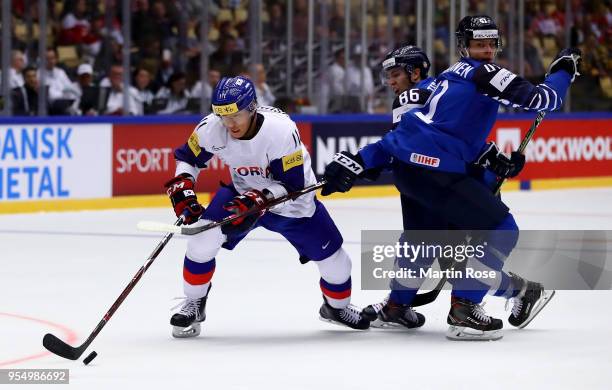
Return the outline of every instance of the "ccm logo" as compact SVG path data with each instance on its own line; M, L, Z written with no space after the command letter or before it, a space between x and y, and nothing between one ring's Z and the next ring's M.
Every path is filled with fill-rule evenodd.
M410 157L410 161L416 164L434 167L438 167L440 163L440 159L435 157L432 157L415 153L412 153Z

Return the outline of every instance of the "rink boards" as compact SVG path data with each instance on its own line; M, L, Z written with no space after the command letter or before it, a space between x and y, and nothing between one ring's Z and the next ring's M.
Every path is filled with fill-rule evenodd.
M186 141L201 117L197 116L156 116L156 117L122 118L101 117L95 118L5 118L0 126L0 213L42 210L116 208L166 205L166 198L162 194L162 184L175 173L173 150ZM504 190L607 186L612 185L612 115L608 113L594 114L549 114L540 126L526 151L527 164L518 180L509 180ZM318 176L322 174L325 166L336 152L346 150L355 153L362 147L378 140L389 130L390 117L383 115L302 116L292 116L298 125L302 140L311 154L312 166ZM532 114L499 116L490 137L504 152L515 151L534 118ZM198 179L198 193L210 193L216 189L220 180L229 181L227 166L214 157ZM389 174L383 174L377 183L359 182L354 190L338 197L391 196L396 194Z

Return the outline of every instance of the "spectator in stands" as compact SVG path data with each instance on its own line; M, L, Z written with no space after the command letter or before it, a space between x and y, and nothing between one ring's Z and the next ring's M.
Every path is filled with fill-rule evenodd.
M286 15L285 17L283 6L277 2L275 2L269 5L269 20L264 26L264 36L270 37L274 39L279 40L286 36L287 32Z
M210 101L212 94L214 88L221 78L221 74L219 70L213 68L209 68L207 81L202 89L202 84L200 80L198 80L191 90L191 96L195 98L201 97L201 94L204 94L205 98Z
M346 68L345 63L345 53L344 49L339 49L334 56L335 60L334 62L328 69L327 82L323 83L323 86L325 91L325 95L329 97L328 110L331 113L338 113L343 111L345 91L345 72Z
M93 14L88 9L86 0L78 0L73 3L73 7L69 7L69 2L65 6L65 15L62 19L59 37L59 43L63 45L80 45L90 56L95 57L100 51L102 42L102 38L92 26L91 22Z
M23 116L34 116L38 114L38 101L39 89L40 87L36 68L29 66L23 70L24 84L20 87L12 89L11 96L14 115Z
M136 0L134 5L135 9L132 15L131 26L132 40L136 46L143 47L148 39L156 39L159 43L159 38L161 38L161 34L159 31L160 26L156 21L152 14L150 7L149 0Z
M276 99L270 87L266 82L267 81L266 74L263 64L259 63L251 65L251 73L250 77L253 81L255 85L257 100L259 105L264 106L273 106Z
M123 94L126 89L123 84L123 75L124 69L119 63L111 66L109 76L101 81L100 85L103 89L102 94L102 113L106 115L123 115L125 111L123 103L124 98ZM137 92L135 88L131 86L128 86L129 93L127 113L130 115L142 115L139 109L139 105L137 99Z
M373 104L374 84L371 70L366 64L363 68L361 65L361 45L356 45L352 53L351 60L346 70L349 83L349 88L347 94L353 96L358 100L362 90L362 81L363 83L363 90L365 94L365 107L361 107L360 111L363 112L373 113Z
M173 114L183 112L187 107L188 101L191 96L190 92L186 89L186 75L182 72L177 72L170 77L166 86L161 88L156 95L154 99L162 99L166 101L165 107L157 112L159 114Z
M39 69L38 79L41 79L41 73L44 73L45 77L45 84L49 89L48 97L50 102L64 97L69 94L72 88L72 82L68 77L65 71L57 66L58 62L58 56L56 48L48 48L46 52L46 69L42 70Z
M156 27L157 27L154 31L155 38L162 42L162 48L171 48L176 38L176 35L174 31L177 24L176 21L171 18L167 10L166 3L161 0L154 0L151 5L151 15Z
M26 65L24 53L20 50L12 50L11 55L11 66L9 69L9 88L12 89L22 87L24 83L23 75L22 72ZM0 87L1 89L2 82L1 69L0 72Z
M294 2L293 19L293 36L296 41L305 41L307 37L308 27L308 0L298 0ZM331 26L335 26L334 25L330 23Z
M533 21L532 25L532 29L541 34L545 36L552 36L556 37L562 30L562 25L558 18L555 15L556 8L554 4L547 4L542 7L543 9L536 17Z
M145 114L151 113L151 108L154 98L154 94L152 88L152 79L151 74L146 68L142 67L138 67L134 73L134 81L135 87L137 91L138 101L141 106L140 111Z
M72 83L72 88L68 97L73 98L74 101L69 110L69 113L73 115L97 115L99 102L99 89L95 84L93 80L93 69L91 65L83 62L77 69L77 81Z
M172 51L169 49L162 49L162 55L161 62L155 80L155 84L158 86L163 86L167 85L168 81L172 75L176 73L173 63L172 58Z
M237 50L236 39L230 36L226 36L220 39L219 48L210 57L209 65L213 68L219 69L222 77L231 76L233 75L237 67L242 66L243 62L243 54Z
M583 52L583 65L585 74L597 78L607 76L606 62L608 59L608 49L603 45L599 45L595 34L591 33L586 39Z
M525 34L524 46L525 70L525 77L540 77L544 75L545 71L544 66L542 62L542 53L540 48L535 45L537 38L532 30L527 30Z

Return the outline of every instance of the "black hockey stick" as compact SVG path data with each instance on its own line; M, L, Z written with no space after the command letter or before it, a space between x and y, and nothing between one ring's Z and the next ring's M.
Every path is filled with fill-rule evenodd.
M170 232L185 235L193 235L221 226L231 223L236 220L271 208L287 201L294 200L307 193L317 190L325 185L327 181L323 180L305 188L289 193L281 197L274 199L263 207L256 206L240 214L231 215L219 221L200 226L188 226L178 227L176 224L172 225L156 222L144 221L138 222L138 228L141 230L161 232Z
M447 279L445 272L444 275L432 290L421 294L417 294L411 304L413 307L425 305L434 301L435 300L446 283ZM522 141L517 151L521 153L524 153L528 144L531 140L536 130L546 115L546 111L540 111ZM494 194L499 196L500 190L505 180L503 177L496 184L494 188ZM448 270L453 268L457 264L457 260L453 260L446 269Z
M88 347L100 332L132 290L172 237L174 233L167 233L155 248L145 263L144 263L106 313L96 327L83 344L77 347L73 347L63 341L54 335L49 333L46 334L43 339L43 346L51 352L66 359L77 360ZM182 217L175 222L174 226L179 226L184 222Z

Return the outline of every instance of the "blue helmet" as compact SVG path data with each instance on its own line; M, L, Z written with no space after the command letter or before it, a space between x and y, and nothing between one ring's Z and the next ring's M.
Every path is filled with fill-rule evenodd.
M233 114L246 109L250 111L254 111L256 107L256 94L254 85L249 79L241 76L235 77L223 77L215 87L212 96L212 109L215 114L221 116Z

